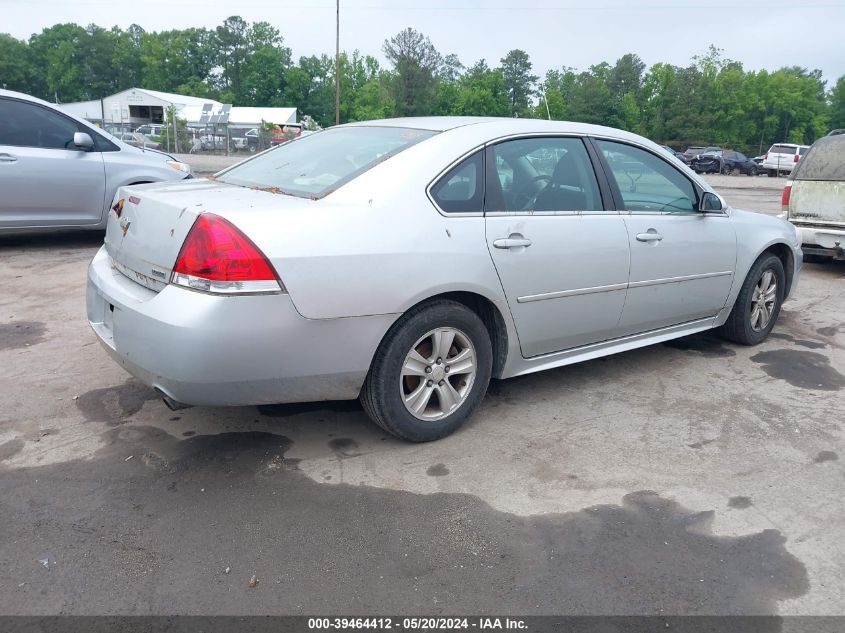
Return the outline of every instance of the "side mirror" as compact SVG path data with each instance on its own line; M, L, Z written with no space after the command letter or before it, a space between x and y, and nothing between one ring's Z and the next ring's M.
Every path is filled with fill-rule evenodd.
M78 149L84 151L90 151L94 149L94 142L92 138L88 133L80 132L75 132L73 139L73 146Z
M711 192L704 192L699 209L701 211L705 213L713 211L721 211L724 207L721 197Z

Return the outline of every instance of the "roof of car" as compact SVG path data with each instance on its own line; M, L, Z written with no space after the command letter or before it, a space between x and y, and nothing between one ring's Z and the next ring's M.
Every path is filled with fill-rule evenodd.
M482 129L495 135L514 133L559 133L588 134L618 138L629 138L643 140L639 136L619 129L586 123L527 118L443 116L445 117L410 117L365 121L346 124L340 127L372 126L385 127L400 127L443 132L471 126Z

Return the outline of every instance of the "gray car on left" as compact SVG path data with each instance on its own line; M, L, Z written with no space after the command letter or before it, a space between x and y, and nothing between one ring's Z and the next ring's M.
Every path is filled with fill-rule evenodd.
M117 189L126 185L179 180L191 177L190 166L163 152L133 147L81 119L63 112L57 106L18 92L0 90L0 228L0 233L63 229L105 229L109 207Z

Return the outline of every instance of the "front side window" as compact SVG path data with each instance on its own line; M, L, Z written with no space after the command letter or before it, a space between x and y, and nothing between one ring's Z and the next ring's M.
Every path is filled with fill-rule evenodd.
M602 210L603 205L594 171L582 139L576 138L533 137L502 142L492 147L493 170L488 170L488 211L579 211ZM489 195L495 191L498 195Z
M219 181L239 186L271 190L295 196L317 198L324 196L368 170L375 165L436 134L432 131L397 127L356 126L329 129L287 142L268 152L238 164L220 173L217 177Z
M74 133L80 131L80 124L39 105L11 99L0 99L0 145L49 149L74 149L73 142Z
M640 148L612 141L598 140L597 143L607 162L621 194L625 210L636 212L694 212L697 208L697 196L695 188L691 181L663 159Z
M431 189L432 197L440 209L447 213L471 213L483 211L484 193L483 162L483 155L480 150L454 167L441 177Z

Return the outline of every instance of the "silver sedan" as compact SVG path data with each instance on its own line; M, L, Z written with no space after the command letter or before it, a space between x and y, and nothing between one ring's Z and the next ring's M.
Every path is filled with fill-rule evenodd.
M768 337L784 300L796 287L802 259L795 231L785 220L728 207L705 182L651 141L616 129L572 123L505 119L423 118L368 122L337 127L287 143L234 166L207 180L121 188L110 211L105 244L89 266L88 319L107 351L129 372L157 390L169 405L243 405L359 398L370 417L387 431L410 441L435 440L454 431L476 410L492 378L506 378L599 357L714 328L731 341L752 346Z

